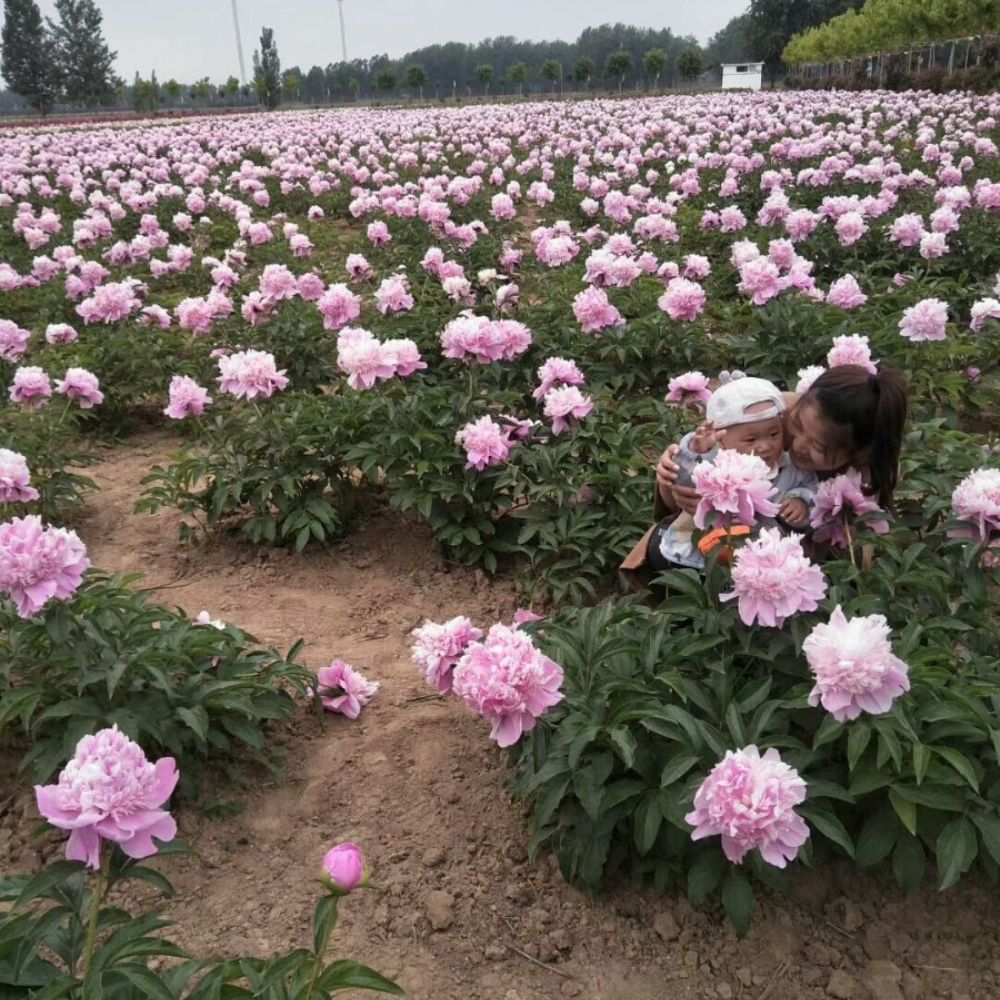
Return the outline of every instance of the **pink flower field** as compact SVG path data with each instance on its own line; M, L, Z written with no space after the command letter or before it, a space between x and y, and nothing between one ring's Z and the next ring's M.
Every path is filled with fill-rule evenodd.
M995 944L1000 870L1000 638L995 607L1000 541L1000 94L780 91L448 107L360 108L0 129L0 774L0 854L6 874L74 860L99 903L149 911L158 879L117 883L140 860L176 883L161 937L196 956L259 956L260 967L311 939L303 980L383 988L322 965L347 948L417 998L594 998L993 998L1000 990ZM725 446L694 467L693 545L714 527L725 542L701 570L673 565L639 596L628 596L617 568L653 523L657 459L702 424L713 389L751 374L791 394L851 371L873 392L890 369L904 378L909 409L894 489L880 495L851 463L814 461L847 445L799 428L820 477L799 527L785 521L771 466ZM107 945L115 913L80 928L83 968ZM167 983L183 956L170 944L139 971ZM170 996L200 996L178 980Z

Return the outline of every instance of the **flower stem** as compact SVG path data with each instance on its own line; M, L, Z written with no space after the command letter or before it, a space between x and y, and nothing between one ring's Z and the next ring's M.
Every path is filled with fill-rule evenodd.
M107 887L104 870L105 853L102 848L101 855L101 866L98 870L92 892L85 940L82 959L82 975L84 980L91 965L95 948L100 910L104 895Z
M854 546L854 542L848 517L845 511L844 516L844 529L849 552L850 560L853 567L857 570L857 564Z

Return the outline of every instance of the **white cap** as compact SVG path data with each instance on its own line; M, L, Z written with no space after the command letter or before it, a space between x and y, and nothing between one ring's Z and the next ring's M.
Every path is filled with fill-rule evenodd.
M769 419L781 415L785 409L782 393L773 383L757 377L743 377L734 379L721 386L713 392L706 406L706 417L715 427L720 429ZM766 403L771 405L748 414L747 409Z

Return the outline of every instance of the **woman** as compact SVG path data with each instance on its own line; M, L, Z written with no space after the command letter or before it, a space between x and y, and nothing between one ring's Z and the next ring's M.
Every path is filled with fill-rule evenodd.
M900 373L886 368L873 375L861 366L843 365L826 370L803 394L786 393L785 445L798 469L815 471L822 480L853 467L862 472L866 493L876 498L881 507L889 509L898 479L900 452L908 408L905 383ZM629 554L621 568L629 583L639 590L651 568L647 563L647 545L662 521L682 510L693 515L699 500L696 489L676 485L679 468L673 459L679 447L673 443L663 453L656 468L657 488L654 509L655 524Z

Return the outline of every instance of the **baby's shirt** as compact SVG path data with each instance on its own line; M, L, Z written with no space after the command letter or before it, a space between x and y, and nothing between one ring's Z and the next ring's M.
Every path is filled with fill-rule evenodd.
M705 566L705 558L698 550L693 539L695 525L692 515L681 512L661 536L660 550L665 559L680 565L700 569ZM776 490L775 498L778 502L788 499L801 499L811 511L818 479L814 472L797 469L787 452L783 452L776 468L771 470L771 478ZM692 451L690 447L694 434L689 432L681 441L676 461L681 466L692 467L700 462L713 462L720 449L716 446L706 453L700 455ZM775 523L772 518L761 518L759 523L770 526Z

